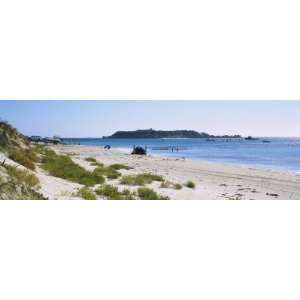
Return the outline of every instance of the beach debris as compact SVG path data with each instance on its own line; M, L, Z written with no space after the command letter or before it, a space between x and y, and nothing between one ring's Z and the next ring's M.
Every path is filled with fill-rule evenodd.
M223 186L226 187L228 185L224 183L219 185L219 186Z
M131 154L134 155L145 155L147 154L147 150L142 147L139 146L135 147L135 145Z
M274 197L278 197L280 195L276 193L266 193L266 195Z

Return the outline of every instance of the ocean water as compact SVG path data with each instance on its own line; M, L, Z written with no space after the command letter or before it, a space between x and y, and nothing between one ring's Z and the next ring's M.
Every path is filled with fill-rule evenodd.
M270 138L266 137L258 140L230 139L215 139L215 141L208 141L205 139L100 139L94 139L90 138L82 139L63 139L64 143L69 144L77 144L101 147L109 145L113 148L120 148L130 152L134 145L137 146L147 147L148 154L185 158L195 160L202 160L260 168L296 172L300 174L300 138ZM267 140L271 143L263 143L263 140ZM174 147L173 152L170 147ZM178 146L179 150L175 150Z

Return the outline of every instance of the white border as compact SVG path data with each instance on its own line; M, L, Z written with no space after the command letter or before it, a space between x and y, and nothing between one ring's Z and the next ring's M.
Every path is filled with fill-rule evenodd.
M298 210L300 202L292 201L44 201L9 201L1 203L0 218L0 261L1 299L130 299L250 299L299 299L299 251L298 230L300 223Z
M30 0L1 1L0 20L1 36L0 59L0 99L109 99L181 100L248 99L300 99L299 75L300 63L299 16L299 0L254 0L250 2L241 0L186 1L156 0L151 1L131 0L124 1L118 0L105 1L93 0L56 0L49 2Z

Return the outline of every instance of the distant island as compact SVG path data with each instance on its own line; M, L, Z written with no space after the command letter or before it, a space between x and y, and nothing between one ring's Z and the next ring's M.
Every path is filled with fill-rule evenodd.
M207 133L203 132L200 133L196 131L192 130L174 130L170 131L160 130L146 129L146 130L124 131L118 131L113 134L110 136L102 137L104 138L127 139L137 139L154 138L152 139L159 138L241 138L241 135L220 135L222 136L211 135Z

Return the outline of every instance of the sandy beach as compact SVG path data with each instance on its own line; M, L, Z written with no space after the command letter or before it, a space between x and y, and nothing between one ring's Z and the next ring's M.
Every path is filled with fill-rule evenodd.
M58 153L70 155L73 161L85 168L92 171L94 167L84 159L91 157L106 165L118 163L124 164L133 168L129 170L121 170L122 174L126 175L146 173L151 173L163 176L166 180L183 185L189 180L193 181L196 185L194 189L183 186L179 191L171 188L161 188L159 182L154 182L148 186L152 188L159 193L175 200L177 199L196 200L209 199L220 200L224 199L239 200L249 200L300 199L300 176L294 173L271 171L213 163L176 158L170 158L155 156L136 156L126 152L113 149L109 150L105 150L99 147L74 145L59 145L50 147ZM47 175L45 172L39 169L38 174L41 184L41 192L50 199L79 199L73 195L80 188L79 184L74 183ZM121 185L118 179L110 180L107 182L122 189L129 188ZM133 190L137 187L129 187Z

